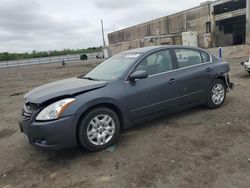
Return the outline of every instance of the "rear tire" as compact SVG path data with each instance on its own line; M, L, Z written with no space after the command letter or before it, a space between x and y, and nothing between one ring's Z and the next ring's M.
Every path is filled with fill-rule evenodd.
M207 107L211 109L218 108L224 103L226 96L227 87L224 81L220 79L215 79L212 84L209 90L208 100L207 103Z
M93 151L97 151L102 150L114 144L118 137L120 128L120 122L118 117L116 113L112 110L108 108L102 107L101 108L97 108L92 110L86 114L80 122L79 125L78 132L77 132L80 145L86 149L86 150Z

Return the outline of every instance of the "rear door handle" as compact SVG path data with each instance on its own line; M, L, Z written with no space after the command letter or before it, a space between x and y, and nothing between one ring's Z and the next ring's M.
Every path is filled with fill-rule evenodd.
M205 72L206 70L206 72L210 72L214 70L211 68L206 68Z
M172 78L168 81L169 84L173 84L176 83L176 79Z

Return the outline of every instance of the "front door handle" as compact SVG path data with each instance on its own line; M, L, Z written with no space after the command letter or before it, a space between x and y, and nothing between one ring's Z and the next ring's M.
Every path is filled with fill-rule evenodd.
M206 68L205 70L206 72L210 72L214 70L211 68Z
M176 83L176 79L172 78L168 81L169 84L173 84Z

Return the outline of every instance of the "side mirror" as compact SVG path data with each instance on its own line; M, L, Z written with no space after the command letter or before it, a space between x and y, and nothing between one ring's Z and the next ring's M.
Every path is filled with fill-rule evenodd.
M131 81L135 81L137 79L144 79L148 77L148 73L145 71L136 71L130 75L129 78Z

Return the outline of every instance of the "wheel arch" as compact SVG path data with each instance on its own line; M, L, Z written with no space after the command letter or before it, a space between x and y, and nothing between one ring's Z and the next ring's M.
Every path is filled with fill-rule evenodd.
M120 122L120 129L123 129L124 127L124 123L125 123L123 114L121 110L117 105L107 102L103 102L103 103L94 104L94 105L88 107L85 111L81 113L80 117L78 118L76 130L75 135L76 133L77 143L79 143L78 133L77 135L77 133L79 129L80 123L83 119L86 114L93 110L97 108L99 108L103 107L108 108L114 111L117 115Z
M214 80L217 79L218 79L222 80L225 84L227 87L227 81L225 75L225 73L219 73L215 75Z

